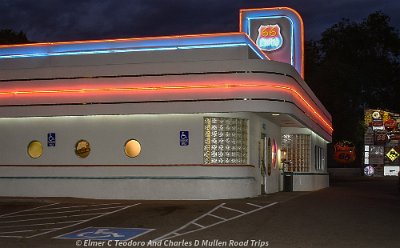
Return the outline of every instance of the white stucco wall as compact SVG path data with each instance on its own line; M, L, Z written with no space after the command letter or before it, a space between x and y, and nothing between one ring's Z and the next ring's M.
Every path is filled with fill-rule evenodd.
M251 197L257 195L254 191L254 168L249 166L226 167L218 166L213 167L193 166L149 166L145 167L139 166L106 166L50 167L17 166L19 167L1 166L0 171L0 196L45 197L71 197L105 199L142 199L146 200L185 199L218 199Z
M325 174L300 174L296 173L293 177L293 191L312 191L321 189L329 187L329 175Z
M203 145L204 139L203 120L204 116L232 117L250 119L253 114L245 113L206 113L179 115L175 114L157 115L132 115L56 117L14 118L0 118L0 144L3 148L0 154L0 196L63 197L74 197L116 199L218 199L251 197L257 195L257 169L251 165L237 166L213 166L203 165ZM137 158L129 158L124 153L124 145L127 140L132 138L141 142L142 150ZM75 155L74 149L76 142L82 138L91 143L91 154L86 158L81 158ZM33 140L38 140L43 144L44 150L43 155L35 160L27 155L27 146ZM189 131L189 146L180 146L179 133L181 131ZM47 135L50 131L56 133L56 147L47 147ZM249 154L249 161L255 160ZM253 149L249 143L249 150Z
M2 148L0 152L0 163L4 165L130 165L175 164L201 164L203 160L202 152L203 144L203 115L113 115L107 116L96 116L47 117L27 118L16 118L0 119L0 144ZM124 153L124 143L130 139L137 139L141 144L142 150L139 156L135 158L129 158ZM82 139L89 141L91 148L91 153L87 158L83 159L75 155L74 151L76 142ZM33 140L38 140L43 144L44 150L43 155L36 159L30 158L27 153L27 146ZM179 133L182 129L189 131L191 139L189 146L179 146ZM56 147L47 147L47 133L56 133Z
M282 128L268 119L269 115L245 112L235 113L164 114L110 115L54 117L0 118L0 164L0 196L31 196L103 198L108 199L217 199L251 197L261 194L262 177L259 159L259 143L262 134L276 143L280 149L282 131L312 134L312 148L316 144L324 146L326 142L306 128ZM203 166L203 151L204 139L203 120L204 116L213 117L228 117L248 119L248 165L240 166ZM315 190L328 186L328 177L317 171L312 170L307 174L294 176L294 190ZM282 183L279 156L277 155L276 167L271 166L271 174L266 176L265 193L273 193L282 190ZM130 139L136 139L141 143L142 151L137 158L129 158L124 153L124 143ZM75 155L74 149L76 142L82 139L89 141L91 146L91 153L85 160ZM27 146L33 140L38 140L43 144L44 152L42 156L36 159L30 158L27 153ZM179 131L189 131L189 146L179 146ZM56 133L56 147L47 147L47 133Z

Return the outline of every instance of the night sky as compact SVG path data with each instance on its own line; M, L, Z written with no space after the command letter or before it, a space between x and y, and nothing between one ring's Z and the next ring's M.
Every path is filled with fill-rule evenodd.
M381 11L391 17L391 25L400 31L400 0L394 0L279 0L141 0L5 0L0 0L0 29L8 29L25 32L29 40L41 42L133 37L159 36L166 35L211 33L222 32L234 32L239 30L239 9L246 8L288 6L298 11L304 18L306 40L318 40L322 31L344 18L354 21L360 21L375 11Z

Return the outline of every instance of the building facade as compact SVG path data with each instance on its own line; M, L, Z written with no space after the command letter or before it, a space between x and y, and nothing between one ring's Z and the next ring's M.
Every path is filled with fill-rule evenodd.
M111 199L217 199L250 197L283 190L283 172L293 172L293 190L316 190L329 186L326 164L326 144L331 141L332 127L330 115L305 82L296 68L287 63L273 61L244 33L237 33L132 39L32 44L0 47L0 157L0 196L75 197Z

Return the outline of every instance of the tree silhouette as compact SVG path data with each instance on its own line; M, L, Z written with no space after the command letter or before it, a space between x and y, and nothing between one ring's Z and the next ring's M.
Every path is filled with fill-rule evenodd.
M0 44L15 44L28 43L29 41L26 36L22 31L18 32L18 33L10 29L2 29L4 30L0 30Z
M362 124L364 109L369 108L387 109L396 112L400 112L400 106L399 102L400 96L400 39L398 31L390 26L390 17L380 12L375 12L359 23L344 19L322 33L322 38L318 41L310 41L306 43L306 81L310 86L332 115L334 130L333 138L334 142L343 139L351 140L359 149L363 142L363 134L364 130ZM360 165L359 159L355 165Z

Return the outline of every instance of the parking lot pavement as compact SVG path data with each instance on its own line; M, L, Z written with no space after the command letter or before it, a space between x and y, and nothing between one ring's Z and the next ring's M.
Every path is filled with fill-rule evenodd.
M0 247L75 247L80 240L121 240L132 239L139 242L158 241L175 238L206 229L240 218L244 218L248 215L273 206L277 203L274 199L283 200L298 195L294 193L285 197L277 195L246 199L228 200L193 201L105 201L78 199L0 199Z
M221 243L233 242L233 245L238 242L239 246L221 246L219 247L245 247L250 242L252 247L313 247L397 247L399 240L395 233L397 222L392 221L399 218L399 195L397 187L397 179L363 179L336 181L336 186L314 192L282 192L254 198L227 200L189 201L108 201L81 199L9 199L0 198L0 247L15 248L26 248L116 247L195 247L196 242L201 242L203 247L216 247ZM364 228L371 225L375 228ZM316 232L325 235L314 235Z
M253 203L247 202L240 204L230 204L222 203L218 205L206 213L194 219L174 230L159 237L154 240L159 241L163 240L176 238L181 236L199 231L233 220L272 206L278 203L274 202L266 205L260 205Z
M51 203L6 214L0 215L0 238L33 238L53 232L72 227L121 211L139 204L125 206L125 205L118 203L85 204L55 203Z

